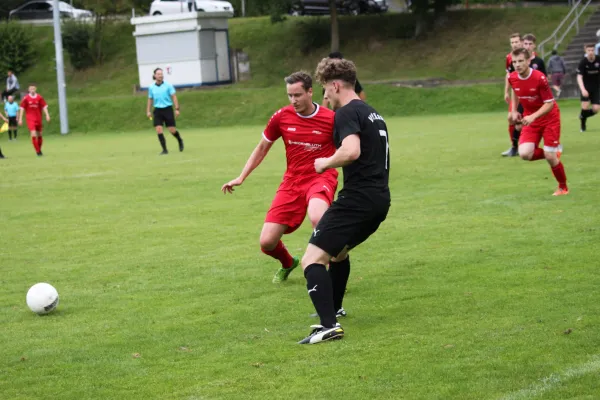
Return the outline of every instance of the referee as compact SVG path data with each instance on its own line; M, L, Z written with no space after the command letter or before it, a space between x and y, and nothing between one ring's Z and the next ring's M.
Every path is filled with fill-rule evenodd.
M314 163L316 172L321 173L330 168L343 167L344 177L343 189L339 193L338 197L326 211L314 230L302 260L302 265L307 282L308 293L320 318L320 325L312 325L313 331L298 344L314 344L329 340L342 338L345 332L336 319L336 309L341 308L343 298L350 272L349 251L363 242L376 231L387 216L391 201L389 187L389 147L387 126L383 118L370 106L363 102L355 92L356 70L354 63L348 60L325 58L317 65L316 78L324 87L326 95L335 111L334 140L337 150L330 158L317 158ZM330 264L329 274L325 267Z
M581 132L585 132L587 127L587 118L592 117L600 110L600 57L594 54L594 44L587 44L585 47L586 54L579 64L577 70L577 82L581 92L581 112L579 117L581 126L580 128ZM589 109L591 103L593 109Z
M157 133L162 149L160 155L164 155L168 154L166 143L163 133L163 125L165 125L170 132L178 141L180 152L184 150L184 143L179 133L176 128L175 118L180 114L178 101L175 89L172 85L164 80L164 74L162 69L158 68L154 70L153 79L156 81L148 88L148 98L146 114L148 118L153 119L153 123ZM153 112L150 111L153 106L154 108ZM175 107L175 112L173 109L173 104Z

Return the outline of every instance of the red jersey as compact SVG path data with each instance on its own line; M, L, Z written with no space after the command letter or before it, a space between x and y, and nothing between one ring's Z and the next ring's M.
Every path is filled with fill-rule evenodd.
M552 102L555 104L552 111L541 118L543 121L558 115L558 106L555 101L546 77L542 72L530 68L530 72L528 78L523 78L519 76L518 72L512 72L509 76L509 82L524 109L524 116L530 115L538 111L545 103Z
M42 96L38 94L34 96L27 94L23 99L21 103L20 107L25 110L26 114L26 119L30 121L42 121L42 110L47 107L47 104Z
M505 67L506 72L510 73L514 71L512 64L512 53L508 53L506 56Z
M292 105L287 106L279 110L272 116L263 133L264 139L272 143L282 136L286 148L287 168L283 179L304 179L319 176L314 167L314 161L318 158L326 158L332 156L336 150L333 140L334 112L327 108L322 107L315 103L316 108L315 112L309 116L303 116L297 113ZM334 169L328 169L323 173L332 175L337 179L338 172Z

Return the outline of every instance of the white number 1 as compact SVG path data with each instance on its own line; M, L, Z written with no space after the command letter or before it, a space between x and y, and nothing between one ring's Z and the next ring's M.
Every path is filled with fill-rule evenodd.
M380 136L385 137L386 141L386 153L385 168L387 171L388 167L389 149L389 144L387 132L384 130L379 130L379 132Z

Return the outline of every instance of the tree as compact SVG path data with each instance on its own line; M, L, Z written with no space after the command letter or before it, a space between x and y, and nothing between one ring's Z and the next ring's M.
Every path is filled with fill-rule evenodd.
M94 26L91 40L92 56L95 64L98 65L104 61L104 39L105 27L109 17L117 14L126 12L134 6L133 0L79 0L78 3L80 3L83 8L92 11L94 14Z
M330 15L331 27L331 52L339 51L340 43L339 29L339 25L336 0L329 0Z
M459 0L413 0L410 5L410 7L416 19L415 33L414 37L420 37L428 31L430 27L430 22L434 22L443 17L448 6L462 2ZM431 16L429 12L433 8L433 16Z

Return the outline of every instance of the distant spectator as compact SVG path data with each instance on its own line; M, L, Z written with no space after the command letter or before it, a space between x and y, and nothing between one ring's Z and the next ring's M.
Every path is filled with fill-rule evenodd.
M556 50L552 50L552 55L549 60L548 66L551 77L552 87L555 91L558 98L561 92L561 87L564 76L566 73L566 66L564 61L562 57L558 55Z
M195 11L197 12L198 11L197 7L196 2L195 0L187 0L188 7L188 11L190 12Z
M362 86L358 80L357 78L355 85L355 92L363 102L364 101L366 100L366 95ZM338 51L337 52L333 52L328 55L328 58L335 59L343 59L342 53ZM329 103L327 99L325 98L324 97L322 104L323 107L328 107ZM325 91L323 88L323 93L324 95Z
M13 72L12 70L8 70L7 75L6 86L6 90L2 92L2 101L5 102L8 97L8 96L12 95L18 91L20 89L18 80L16 76Z
M600 28L596 33L597 39L598 37L598 42L596 44L594 48L594 54L596 55L600 55Z

